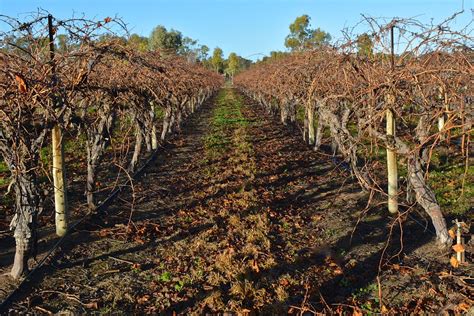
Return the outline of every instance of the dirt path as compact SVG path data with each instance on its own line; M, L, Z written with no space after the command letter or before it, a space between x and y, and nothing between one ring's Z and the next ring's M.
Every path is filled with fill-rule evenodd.
M352 230L367 199L347 173L333 164L328 155L313 152L285 127L269 121L252 102L231 89L224 89L215 99L207 103L191 120L181 134L146 172L145 176L133 188L133 194L123 194L108 210L107 215L96 218L80 228L75 237L42 272L41 280L13 306L15 311L95 313L194 313L236 311L244 314L251 311L272 315L298 312L300 307L320 311L340 308L351 311L339 304L356 303L366 311L379 311L376 281L378 262L387 234L387 220L376 213L366 217L353 235ZM403 251L417 258L415 250L430 239L415 237ZM395 302L413 294L405 290L406 296L393 294L389 299ZM407 272L405 279L388 286L403 286L413 275ZM388 280L392 272L388 271L384 276ZM426 272L421 266L418 276Z

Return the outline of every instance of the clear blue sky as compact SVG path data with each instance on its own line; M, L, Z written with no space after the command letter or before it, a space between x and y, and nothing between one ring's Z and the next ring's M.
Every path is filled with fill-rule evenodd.
M69 17L74 13L83 13L88 17L102 18L117 15L127 22L132 32L148 36L154 26L161 24L169 28L174 28L208 46L212 49L217 46L221 47L226 55L233 51L244 57L258 53L268 54L270 50L284 50L283 40L288 33L288 26L298 15L307 14L312 17L312 27L320 27L331 34L335 39L341 37L341 29L355 25L361 18L361 13L376 17L416 17L428 23L433 17L434 22L439 22L462 8L463 0L292 0L124 0L0 0L0 14L17 17L23 13L35 11L39 8L47 10L59 18ZM465 13L456 20L457 26L466 25L473 17L473 0L464 0ZM261 57L255 54L252 59Z

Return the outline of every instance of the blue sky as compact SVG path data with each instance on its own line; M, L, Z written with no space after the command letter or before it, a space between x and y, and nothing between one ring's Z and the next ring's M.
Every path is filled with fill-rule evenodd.
M223 49L225 55L233 51L244 57L259 58L258 53L268 54L270 50L284 50L284 38L289 33L288 26L298 15L307 14L312 17L312 27L319 27L328 32L336 39L341 37L341 29L355 25L361 18L361 13L376 17L415 17L426 22L433 20L439 22L462 8L463 0L291 0L116 0L35 0L0 0L0 14L17 17L40 8L47 10L59 18L70 17L74 12L78 14L82 13L91 18L101 18L118 15L127 22L132 32L148 36L154 26L161 24L169 28L174 28L212 48L218 46ZM473 0L464 0L465 13L457 18L455 26L466 25L473 17Z

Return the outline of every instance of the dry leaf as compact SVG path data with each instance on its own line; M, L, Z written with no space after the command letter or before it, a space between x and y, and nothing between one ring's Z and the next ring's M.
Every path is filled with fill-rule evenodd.
M465 250L464 246L461 244L457 244L453 246L452 245L452 249L456 252L458 253L460 252L464 252Z
M337 267L337 268L333 270L333 274L336 275L341 275L343 274L343 270L341 268Z
M457 308L465 312L466 312L470 309L470 305L466 303L462 302L463 303L458 304Z
M284 278L279 281L281 282L279 282L281 286L285 287L289 285L289 281L285 278Z
M381 312L382 313L388 313L389 311L385 305L382 305Z
M254 259L252 262L252 267L251 265L252 270L256 272L256 273L260 273L258 272L260 271L256 260Z
M111 22L112 19L110 17L106 17L104 20L105 23L107 23Z
M141 264L137 263L133 263L131 267L133 268L131 269L140 270L141 268Z
M251 311L252 310L247 309L243 309L237 314L244 316L249 315Z
M447 231L449 232L448 233L451 238L451 239L455 239L456 235L456 234L453 229L451 229Z
M92 309L98 309L98 305L97 301L92 302L83 304L84 307Z
M450 262L451 265L455 268L459 267L459 262L455 257L451 257Z
M26 93L27 91L27 87L25 82L24 79L17 75L15 75L15 79L18 85L18 88L21 93Z
M145 303L149 300L150 296L148 295L144 295L144 296L137 298L137 303L140 304L140 305Z
M353 312L353 316L363 316L363 314L360 310L356 309L354 309Z

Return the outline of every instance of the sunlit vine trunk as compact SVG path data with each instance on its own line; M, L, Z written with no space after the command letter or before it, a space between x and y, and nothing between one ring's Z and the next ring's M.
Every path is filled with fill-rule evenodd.
M165 113L164 113L162 130L161 135L161 140L164 142L169 132L171 121L172 109L170 104L167 104L165 109Z
M155 114L155 107L156 107L153 103L151 106L151 110L150 115L152 118L151 140L151 144L152 150L157 150L158 148L158 141L156 124L155 119L156 115Z
M436 236L441 244L447 244L451 242L448 234L446 222L441 211L441 209L432 190L426 183L423 170L421 166L421 161L417 153L413 153L409 155L407 164L408 166L409 180L414 191L418 204L420 204L430 217L436 232Z
M133 114L135 123L135 142L133 154L128 169L129 172L134 172L138 164L141 157L142 147L144 141L147 134L144 119L142 115L142 109L138 109L136 113Z
M324 123L322 119L322 117L318 109L318 116L317 120L315 117L316 126L315 133L314 150L319 150L322 143L323 131L324 127Z

